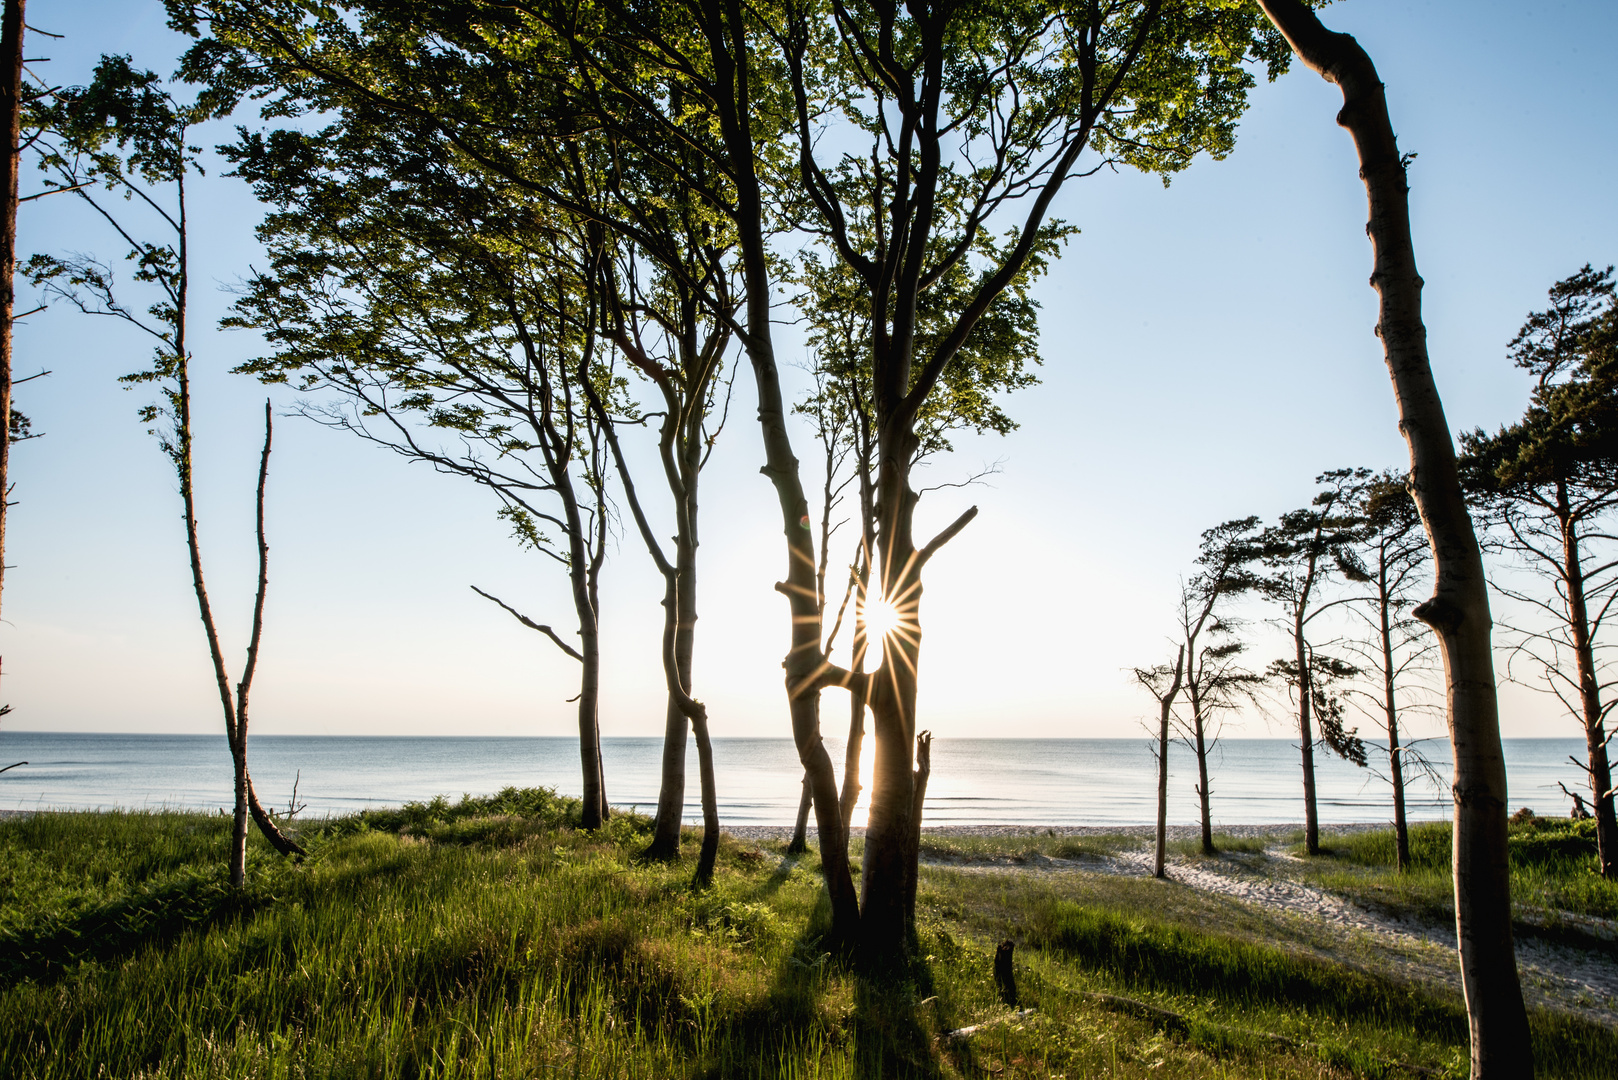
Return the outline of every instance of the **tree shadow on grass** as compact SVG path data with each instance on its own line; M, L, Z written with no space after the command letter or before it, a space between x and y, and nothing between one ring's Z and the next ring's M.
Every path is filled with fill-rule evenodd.
M50 914L33 924L0 936L0 990L25 980L51 982L82 962L111 963L127 957L152 944L168 942L192 930L222 926L248 916L276 900L267 889L231 890L220 875L190 875L139 890L114 900Z
M916 958L883 969L864 965L856 949L825 950L831 926L830 902L823 889L814 909L785 960L777 968L765 999L734 1017L711 1041L708 1054L693 1075L708 1080L753 1077L763 1080L791 1080L819 1074L825 1059L852 1058L852 1075L865 1080L933 1080L943 1074L934 1042L939 1016L933 996L933 976L927 963ZM790 859L759 890L760 897L773 893L790 874L794 860ZM852 989L851 1008L837 1000Z

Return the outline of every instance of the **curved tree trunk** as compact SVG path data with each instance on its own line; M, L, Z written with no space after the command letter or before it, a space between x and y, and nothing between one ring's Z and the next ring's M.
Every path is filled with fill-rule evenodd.
M1353 136L1369 201L1368 233L1374 248L1373 285L1381 300L1378 327L1398 407L1399 425L1411 453L1411 488L1432 546L1436 575L1434 596L1413 612L1434 628L1440 640L1447 686L1448 720L1454 760L1454 873L1460 966L1469 1019L1472 1080L1518 1080L1534 1073L1528 1028L1514 952L1507 853L1507 783L1499 730L1487 587L1479 548L1460 484L1451 437L1429 363L1420 306L1422 282L1416 268L1410 230L1406 165L1397 147L1381 82L1369 57L1350 35L1329 32L1299 0L1258 0L1304 63L1341 88L1345 104L1337 119Z

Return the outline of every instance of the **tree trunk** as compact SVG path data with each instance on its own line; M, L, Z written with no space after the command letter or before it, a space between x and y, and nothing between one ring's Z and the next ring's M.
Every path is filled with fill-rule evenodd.
M911 831L908 846L905 908L907 915L907 932L913 933L915 904L919 877L919 844L927 785L930 778L930 755L932 734L925 731L917 734L915 751L916 767L913 774L912 793Z
M0 136L0 200L4 200L0 210L0 593L3 593L7 510L11 485L9 474L10 422L12 411L13 322L15 306L16 239L20 161L20 103L25 31L25 0L6 0L0 23Z
M1397 147L1382 86L1371 60L1351 36L1327 31L1311 10L1296 0L1258 0L1304 63L1341 88L1345 104L1337 119L1353 136L1369 201L1368 233L1374 248L1373 285L1381 300L1378 327L1398 406L1399 425L1411 452L1411 488L1432 546L1436 575L1434 596L1414 610L1439 636L1446 675L1448 716L1454 763L1454 874L1460 965L1471 1036L1472 1080L1514 1080L1533 1076L1533 1060L1512 935L1507 837L1507 781L1500 738L1487 589L1481 556L1460 484L1451 436L1429 364L1420 308L1422 282L1417 272L1410 232L1406 164Z
M807 821L812 808L812 786L809 777L805 775L802 785L800 802L795 821L794 832L787 849L788 854L798 855L808 852L807 835Z
M1390 775L1393 791L1396 850L1396 867L1401 873L1410 870L1410 858L1402 761L1398 727L1391 625L1389 615L1391 603L1387 577L1386 554L1384 548L1383 556L1379 561L1379 626L1383 663L1385 719L1389 742Z
M645 859L670 860L678 857L685 797L685 771L687 752L687 733L691 723L677 702L672 699L667 701L659 793L652 840L643 853Z
M1314 856L1319 854L1319 828L1313 755L1312 706L1310 674L1307 662L1307 651L1301 625L1301 606L1298 615L1299 622L1294 629L1296 663L1298 668L1299 720L1305 813L1305 843L1307 855Z
M578 724L582 780L581 825L586 830L598 829L607 817L599 731L600 650L596 612L590 601L586 575L586 560L580 535L574 525L578 515L577 504L567 491L563 500L569 516L571 557L570 571L576 612L580 622L580 640L581 670L578 706Z
M247 794L248 780L245 752L245 741L238 737L229 739L233 768L234 807L230 842L229 877L231 887L239 889L245 885L245 868L248 825L250 819Z
M1213 855L1217 852L1212 839L1211 818L1211 793L1207 763L1208 748L1206 744L1204 718L1199 702L1193 701L1193 725L1199 780L1196 790L1199 797L1200 806L1201 850L1204 855Z
M1604 713L1594 655L1586 593L1586 585L1577 527L1569 503L1566 483L1557 484L1557 513L1563 545L1562 579L1566 590L1567 620L1573 642L1582 714L1580 718L1587 742L1587 773L1592 787L1592 810L1596 825L1598 856L1602 876L1610 880L1618 877L1618 824L1615 820L1611 777L1604 730Z
M1172 684L1167 692L1160 700L1160 723L1158 743L1158 778L1156 844L1154 867L1154 878L1166 879L1165 861L1166 857L1166 830L1168 791L1168 769L1167 758L1169 746L1170 726L1173 704L1182 686L1186 654L1185 647L1181 646L1176 659Z
M838 944L854 941L861 922L859 899L853 884L847 852L847 833L842 824L835 771L820 732L818 680L824 672L821 650L821 623L816 603L813 554L807 502L784 418L783 400L772 345L767 336L770 315L767 264L760 237L748 237L743 246L749 249L748 283L749 335L747 349L757 385L759 418L767 461L761 470L774 485L782 517L788 560L786 580L776 586L789 602L791 646L783 662L793 737L800 761L811 784L823 875L832 907L831 938Z
M873 719L874 748L873 775L862 870L861 929L871 958L888 958L902 953L908 940L913 914L908 905L909 883L914 877L915 809L913 759L916 735L916 697L921 641L920 606L922 598L921 559L913 541L913 512L917 497L908 484L909 467L914 455L915 437L906 426L885 419L879 442L878 497L881 596L899 612L899 626L884 636L882 663L871 676L870 708Z
M698 752L699 772L704 829L695 876L696 883L704 887L711 882L716 860L720 832L712 751L706 714L691 719Z
M1170 707L1165 703L1161 713L1158 746L1157 810L1154 878L1165 879L1167 805L1168 799L1168 771L1167 758L1169 742Z

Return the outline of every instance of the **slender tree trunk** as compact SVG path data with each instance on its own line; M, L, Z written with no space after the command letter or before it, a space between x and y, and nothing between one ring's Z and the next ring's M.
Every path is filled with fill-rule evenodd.
M576 498L569 484L558 484L558 492L562 497L569 535L569 571L576 613L579 619L581 669L578 705L578 724L582 782L581 826L589 831L599 828L606 818L603 770L600 758L599 716L600 652L597 612L592 601L588 570L589 560L583 539L582 520Z
M774 485L782 517L787 557L787 575L776 587L789 601L791 645L783 664L794 742L812 789L822 869L832 908L832 937L837 943L850 942L857 936L861 917L847 853L847 836L840 813L836 775L820 731L818 681L824 672L821 650L821 622L816 608L815 569L807 503L784 417L783 399L772 344L768 338L769 288L761 237L748 237L743 246L750 249L748 283L749 335L747 350L757 385L759 418L767 461L761 470ZM742 214L741 221L752 221L751 214Z
M685 798L685 768L687 753L687 733L691 723L677 702L671 699L666 706L664 743L662 753L660 786L652 840L643 853L645 858L660 860L672 859L678 856Z
M10 422L12 411L13 325L15 302L16 240L20 162L20 105L25 33L25 0L6 0L0 23L0 138L3 142L0 152L0 223L0 595L3 595L7 509L11 487L9 470Z
M907 869L905 906L908 914L908 930L913 933L915 903L919 880L919 842L926 791L930 777L930 754L932 739L931 733L924 731L917 735L915 756L916 762L912 783L912 796L911 831Z
M1168 801L1168 764L1167 760L1170 738L1170 726L1173 704L1182 686L1185 663L1185 649L1182 645L1177 655L1172 683L1168 691L1160 700L1160 722L1158 742L1158 778L1156 844L1154 867L1154 878L1165 879L1167 805Z
M872 553L874 549L874 498L869 477L868 429L857 419L861 450L857 467L861 515L861 546L856 555L856 588L859 601L855 606L851 666L854 677L849 688L850 696L849 734L846 745L840 808L845 830L852 826L852 817L862 791L860 780L869 684L863 678L869 641L864 605L872 577Z
M1445 670L1454 770L1454 874L1460 966L1471 1035L1472 1080L1516 1080L1532 1076L1533 1065L1526 1014L1514 955L1507 848L1507 782L1499 730L1487 588L1481 556L1460 484L1450 431L1430 368L1420 308L1422 282L1416 268L1410 229L1406 167L1393 133L1382 84L1369 57L1351 36L1327 31L1309 8L1296 0L1258 0L1304 63L1341 88L1345 102L1337 120L1354 138L1369 201L1368 233L1374 248L1373 285L1380 298L1379 330L1398 406L1399 425L1411 452L1412 491L1432 545L1436 575L1434 596L1414 610L1439 635Z
M1379 560L1378 579L1379 592L1378 599L1380 642L1382 651L1385 719L1389 742L1390 775L1393 791L1396 850L1396 867L1401 873L1410 870L1410 858L1401 747L1399 738L1391 625L1389 615L1391 604L1387 576L1386 553L1384 548L1383 557Z
M1167 759L1169 743L1169 706L1166 702L1161 712L1158 747L1157 809L1154 878L1165 879L1167 809L1168 801L1168 766Z
M1298 671L1299 719L1305 812L1305 833L1306 853L1312 856L1319 854L1319 831L1314 762L1313 756L1314 742L1312 726L1312 690L1307 659L1307 649L1302 629L1300 608L1297 624L1294 628L1295 652Z
M1604 731L1604 713L1593 651L1584 572L1576 523L1569 507L1566 485L1558 483L1557 508L1563 544L1562 578L1566 590L1567 620L1573 642L1582 714L1581 719L1587 743L1587 770L1592 790L1592 810L1596 825L1598 855L1602 876L1610 880L1618 877L1618 821L1615 821L1613 787Z
M807 836L807 823L812 807L812 786L809 777L805 775L802 785L800 802L796 816L793 835L787 849L788 854L802 854L808 851Z
M695 877L698 884L705 886L711 881L715 865L720 833L717 805L714 766L707 716L701 715L691 718L698 754L704 829Z
M1199 701L1193 697L1193 728L1199 779L1197 790L1200 806L1201 848L1204 855L1212 855L1217 852L1212 839L1211 818L1211 791L1207 764L1208 748L1205 737L1205 720Z

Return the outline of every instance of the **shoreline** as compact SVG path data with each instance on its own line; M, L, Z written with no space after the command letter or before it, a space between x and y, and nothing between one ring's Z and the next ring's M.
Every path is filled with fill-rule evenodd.
M921 827L922 836L1003 837L1051 837L1118 836L1148 838L1155 836L1156 824L1133 823L1110 825L1050 825L1030 822L935 825ZM218 808L161 807L155 808L64 808L42 807L35 809L0 809L0 821L29 817L38 813L63 814L117 812L152 813L211 813ZM1213 832L1217 835L1247 838L1276 837L1304 831L1303 822L1274 822L1276 823L1214 825ZM787 824L726 825L721 821L721 832L739 840L787 840L792 836L795 826ZM1322 823L1319 827L1322 834L1345 834L1393 828L1392 821L1362 821L1341 823ZM1166 829L1169 840L1195 839L1201 835L1200 824L1169 824ZM863 837L867 831L865 825L850 828L850 837ZM806 838L818 839L818 828L811 824L806 830ZM684 829L700 831L700 823L687 822ZM299 820L314 822L322 819L310 816Z

